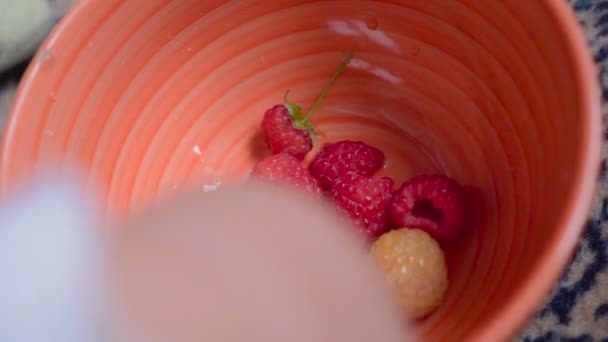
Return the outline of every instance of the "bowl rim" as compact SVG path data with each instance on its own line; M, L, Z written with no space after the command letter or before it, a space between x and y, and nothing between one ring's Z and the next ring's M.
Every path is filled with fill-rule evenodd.
M529 277L516 290L512 295L514 299L506 304L502 310L486 325L475 331L470 340L479 341L506 340L515 336L533 316L545 301L549 299L550 291L555 287L575 252L585 230L594 200L601 161L602 141L602 94L596 65L583 29L580 25L571 6L565 1L542 0L541 2L556 22L559 30L567 46L566 52L575 76L575 87L581 102L580 111L582 115L581 132L582 139L578 152L574 177L575 181L566 201L566 208L557 219L558 234L554 234L540 258L536 260Z
M487 341L506 340L518 334L524 326L548 297L552 288L556 285L574 252L585 229L585 223L589 215L594 198L601 157L602 127L602 95L596 66L592 56L590 47L570 5L566 1L539 0L555 21L567 47L566 52L575 76L575 88L581 101L582 124L580 129L583 137L578 151L575 172L575 181L569 194L566 208L558 219L558 232L551 239L540 258L536 260L529 277L512 294L514 300L507 303L487 324L474 329L468 339L472 341ZM40 75L31 62L22 78L6 122L0 148L0 190L6 186L4 166L11 157L14 147L11 142L16 128L20 110L27 97L28 89ZM75 18L93 13L96 2L102 0L80 0L51 32L41 46L33 60L39 57L39 53L50 46L62 36L73 23Z

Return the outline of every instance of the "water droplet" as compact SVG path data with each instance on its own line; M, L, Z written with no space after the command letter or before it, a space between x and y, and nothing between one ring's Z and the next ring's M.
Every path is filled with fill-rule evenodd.
M193 151L196 155L201 156L202 154L202 152L199 146L197 145L193 147Z
M370 30L376 30L378 27L379 23L377 15L374 13L370 12L365 14L365 22L367 26Z
M258 59L261 64L266 64L266 58L264 54L260 55L258 55Z
M213 192L219 190L219 188L221 184L218 182L210 184L204 184L203 187L203 192Z
M55 92L50 92L49 95L49 99L53 102L55 102L57 100L57 96Z
M421 51L420 47L416 46L414 46L411 52L412 57L413 56L417 56L419 55Z
M41 50L38 56L37 61L38 66L41 67L45 65L49 65L53 62L54 58L54 55L52 51L47 49L43 49L45 50Z

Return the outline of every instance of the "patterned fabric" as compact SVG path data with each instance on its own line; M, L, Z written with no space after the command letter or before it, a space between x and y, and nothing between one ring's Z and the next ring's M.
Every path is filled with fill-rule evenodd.
M589 220L587 229L578 251L547 304L530 323L517 341L536 342L577 342L595 341L608 342L608 164L605 154L598 186L598 193L595 208ZM599 67L600 77L604 90L604 98L608 100L608 0L569 0L586 32ZM24 70L25 64L14 67L7 72L0 73L0 129L1 129L19 78ZM70 0L49 0L52 5L70 3ZM604 103L604 116L608 111L608 102ZM608 126L604 132L605 139L608 143Z

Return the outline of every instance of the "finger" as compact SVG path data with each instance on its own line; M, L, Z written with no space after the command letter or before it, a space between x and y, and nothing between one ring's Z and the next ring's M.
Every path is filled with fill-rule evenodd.
M115 270L115 288L127 315L140 330L168 341L375 341L404 341L404 324L382 287L379 279L369 261L364 248L333 214L311 199L255 185L213 193L193 193L157 208L128 223L115 243L111 260Z

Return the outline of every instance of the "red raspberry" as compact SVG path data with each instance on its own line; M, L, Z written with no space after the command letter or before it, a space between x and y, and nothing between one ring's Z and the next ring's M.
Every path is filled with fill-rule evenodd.
M282 153L267 157L258 163L253 170L252 175L260 179L276 183L280 183L295 187L313 193L320 193L322 192L317 180L311 176L309 172L301 163L297 158L287 153Z
M261 124L263 133L267 146L274 155L282 152L286 152L302 160L312 148L317 131L311 120L313 115L319 107L333 85L339 76L347 66L352 56L348 54L336 70L309 111L304 115L300 106L287 100L287 92L285 95L284 104L276 105L266 111Z
M312 175L319 180L322 188L327 191L331 189L335 181L341 176L350 171L353 171L364 176L372 176L383 167L385 161L385 157L383 152L360 141L351 141L347 140L331 144L326 144L321 151L309 165L309 169Z
M464 191L456 181L444 175L423 175L414 178L404 184L395 194L391 208L391 213L394 223L401 227L418 228L427 232L436 239L443 240L455 237L465 228L467 215Z
M349 213L355 224L369 237L373 239L378 237L387 231L390 227L390 206L392 199L394 188L394 183L392 179L385 177L377 179L361 175L353 171L350 171L341 176L335 183L329 194L339 208Z
M262 129L267 146L273 154L286 152L296 157L297 159L302 160L305 156L312 148L313 144L310 130L296 128L293 118L285 105L277 105L267 110L262 121Z

